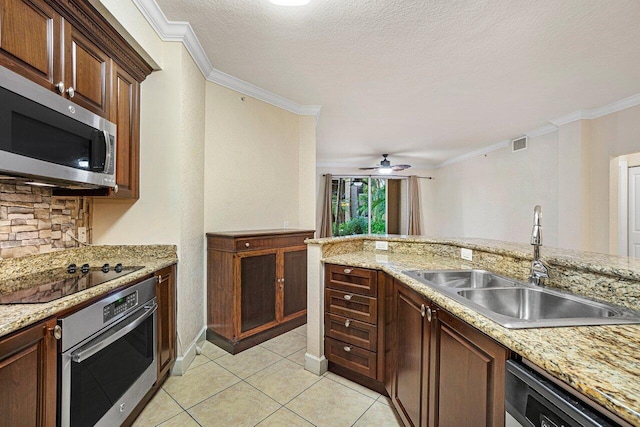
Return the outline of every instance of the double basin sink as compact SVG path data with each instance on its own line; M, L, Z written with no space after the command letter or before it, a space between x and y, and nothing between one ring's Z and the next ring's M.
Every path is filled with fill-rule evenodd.
M537 286L506 278L484 270L408 270L403 273L444 294L507 328L527 328L594 325L640 323L640 313L621 307L601 302L594 301L568 293Z

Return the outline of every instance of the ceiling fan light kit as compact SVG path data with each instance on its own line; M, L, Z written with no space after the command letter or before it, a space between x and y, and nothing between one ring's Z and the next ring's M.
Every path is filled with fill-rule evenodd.
M391 162L387 158L390 154L383 154L383 159L380 164L374 167L368 167L358 168L361 170L377 170L381 174L391 174L392 172L405 170L411 167L411 165L404 164L398 165L391 165Z

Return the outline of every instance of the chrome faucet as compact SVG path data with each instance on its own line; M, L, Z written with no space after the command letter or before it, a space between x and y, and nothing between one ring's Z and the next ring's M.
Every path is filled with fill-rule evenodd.
M534 221L531 238L531 243L534 247L534 258L531 265L531 269L529 279L530 283L540 286L544 284L544 280L549 277L547 268L540 259L540 248L542 244L541 208L538 204L534 209Z

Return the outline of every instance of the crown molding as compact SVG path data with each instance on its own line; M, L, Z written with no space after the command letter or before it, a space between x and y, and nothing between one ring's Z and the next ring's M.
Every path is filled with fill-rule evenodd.
M321 105L301 105L276 94L225 73L214 68L191 26L188 22L169 21L164 14L155 0L132 0L145 18L163 41L175 41L183 43L207 81L215 83L299 115L309 115L318 117L321 109Z
M461 162L465 160L492 152L506 147L510 144L510 140L505 140L477 150L472 151L450 159L444 161L436 165L435 168L439 168Z
M559 127L553 124L548 124L532 130L525 132L525 135L531 138L537 137L540 136L557 131Z
M640 105L640 93L599 107L589 109L583 109L558 118L550 121L552 123L556 126L561 126L579 120L591 120L636 106Z

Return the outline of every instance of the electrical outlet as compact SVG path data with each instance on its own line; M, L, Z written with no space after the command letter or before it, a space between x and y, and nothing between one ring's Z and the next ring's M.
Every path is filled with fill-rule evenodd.
M283 228L286 229L289 227L289 221L284 221L284 225Z
M386 241L376 241L375 244L375 249L378 250L388 250L388 242Z
M78 231L77 229L78 235L78 240L83 243L86 243L87 241L87 231L86 227L78 227Z
M470 261L472 261L472 255L473 251L471 249L461 248L461 258Z

